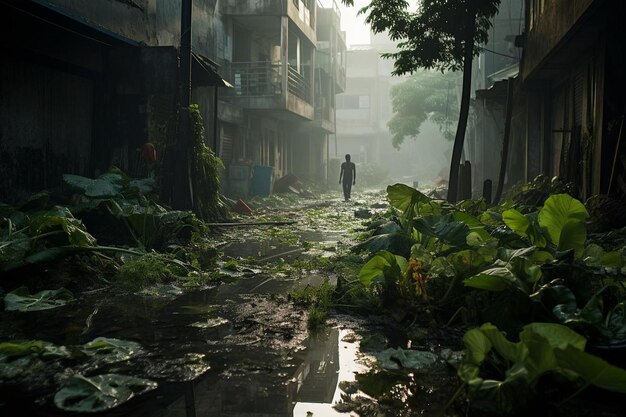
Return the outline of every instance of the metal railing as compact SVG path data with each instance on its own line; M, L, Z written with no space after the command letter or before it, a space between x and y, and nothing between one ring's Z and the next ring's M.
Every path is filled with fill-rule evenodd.
M290 93L303 100L307 102L311 103L311 88L310 84L303 75L298 72L294 66L288 65L288 77L287 84L289 93Z
M245 97L278 96L283 93L283 64L279 62L259 61L261 62L233 62L225 68L226 72L229 76L228 80L230 81L234 88L229 91L230 95ZM311 86L307 79L301 74L297 70L294 66L287 65L287 91L297 97L310 103L312 102L311 90Z
M233 95L246 97L257 96L273 96L282 94L282 66L280 62L258 61L260 62L235 62L231 63L229 68L230 80L234 87L231 91Z

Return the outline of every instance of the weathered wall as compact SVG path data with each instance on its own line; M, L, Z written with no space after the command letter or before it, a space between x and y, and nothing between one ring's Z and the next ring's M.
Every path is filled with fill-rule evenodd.
M528 9L529 1L527 1L527 35L524 47L524 56L521 71L523 80L529 78L551 52L567 35L593 3L601 3L603 0L553 0L544 2L544 9L533 18L533 8Z
M80 21L84 21L132 40L150 45L156 45L156 36L154 20L154 14L156 10L156 0L100 0L96 1L84 0L34 0L36 2L60 11Z

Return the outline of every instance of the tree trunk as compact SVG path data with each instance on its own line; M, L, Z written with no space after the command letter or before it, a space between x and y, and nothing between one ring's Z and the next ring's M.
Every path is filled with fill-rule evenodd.
M509 78L507 82L507 99L506 106L505 123L501 161L496 194L494 200L493 199L494 204L499 204L502 195L508 159L508 155L512 117L513 97L513 79Z
M458 182L460 161L463 148L469 113L471 86L474 39L476 28L476 20L475 11L470 9L468 12L468 25L464 48L463 76L462 95L461 99L459 119L455 136L449 174L449 180L447 200L451 202L457 201L459 185Z

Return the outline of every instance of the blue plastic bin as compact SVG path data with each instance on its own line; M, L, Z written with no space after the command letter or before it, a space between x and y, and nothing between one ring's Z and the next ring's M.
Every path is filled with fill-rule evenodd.
M262 196L267 196L271 195L272 190L273 176L273 166L265 166L255 165L254 168L252 180L252 194Z

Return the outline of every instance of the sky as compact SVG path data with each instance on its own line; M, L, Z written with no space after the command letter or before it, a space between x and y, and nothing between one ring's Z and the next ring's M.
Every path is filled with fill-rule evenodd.
M341 11L341 29L347 32L346 37L347 45L349 49L352 45L363 44L369 44L369 26L366 26L364 20L364 16L357 16L357 13L360 8L368 4L368 0L354 0L354 6L350 7L344 5L338 0L336 1Z

